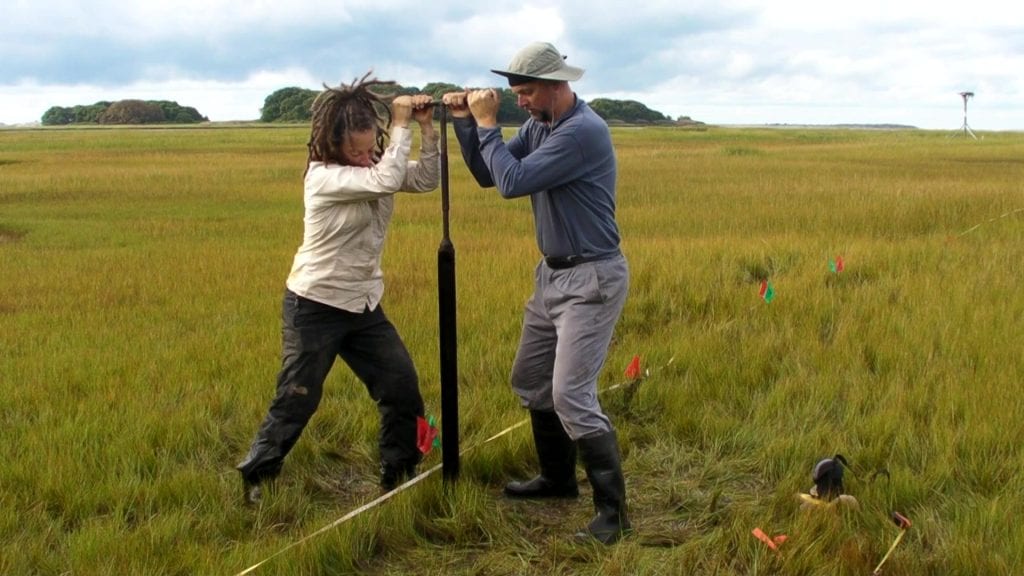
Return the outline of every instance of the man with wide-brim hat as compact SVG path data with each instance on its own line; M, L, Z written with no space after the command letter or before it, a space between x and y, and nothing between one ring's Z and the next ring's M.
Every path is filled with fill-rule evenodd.
M610 545L631 529L626 512L625 485L616 433L598 401L597 380L628 291L629 269L620 247L620 237L616 219L616 160L607 124L573 92L568 82L580 79L585 70L568 64L565 57L550 43L534 42L518 52L505 69L491 71L507 78L518 104L532 116L507 143L503 141L497 117L501 97L495 89L448 93L443 97L454 118L454 126L467 166L482 187L496 187L504 198L530 197L541 257L536 267L534 291L526 306L520 342L512 368L511 383L523 406L530 411L532 428L541 474L527 482L509 482L503 491L510 498L574 498L579 495L575 467L578 452L592 488L596 515L580 536Z
M584 73L584 69L569 65L566 61L567 57L560 54L552 44L544 42L533 42L516 54L505 70L494 69L490 70L494 73L507 77L512 86L534 80L575 81L580 79Z

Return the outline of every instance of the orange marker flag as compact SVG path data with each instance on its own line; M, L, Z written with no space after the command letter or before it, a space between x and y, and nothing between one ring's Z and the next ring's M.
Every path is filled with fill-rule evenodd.
M639 355L634 355L634 356L626 369L624 373L625 377L630 381L635 381L641 379L641 372L640 359Z
M788 536L783 534L771 538L758 527L756 527L752 530L752 534L757 538L766 544L769 548L779 554L778 546L788 540Z
M892 514L892 518L895 524L899 527L904 530L908 529L913 525L909 519L898 512L894 511Z

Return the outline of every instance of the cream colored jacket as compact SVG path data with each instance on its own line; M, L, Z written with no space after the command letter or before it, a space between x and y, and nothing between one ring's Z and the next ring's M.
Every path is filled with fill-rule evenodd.
M422 141L419 161L409 161L413 133L406 127L393 127L390 142L378 164L369 168L310 162L304 184L304 239L295 256L286 284L291 291L303 297L347 311L358 312L377 308L383 293L383 275L380 265L385 236L393 213L395 192L427 192L438 187L440 167L437 137Z

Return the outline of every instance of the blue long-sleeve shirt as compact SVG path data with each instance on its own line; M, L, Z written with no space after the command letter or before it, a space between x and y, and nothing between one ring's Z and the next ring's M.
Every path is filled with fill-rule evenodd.
M615 218L616 196L616 160L607 124L583 101L577 98L573 108L551 125L529 119L507 143L503 142L500 127L488 128L478 127L472 117L454 119L453 125L466 163L479 184L484 187L495 186L504 198L530 196L535 224L537 244L544 257L578 256L597 257L615 254L619 251L620 235Z

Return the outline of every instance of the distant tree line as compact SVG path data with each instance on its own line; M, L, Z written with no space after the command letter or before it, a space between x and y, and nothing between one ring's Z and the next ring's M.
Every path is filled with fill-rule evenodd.
M53 106L45 112L41 120L43 126L56 126L76 124L187 124L209 121L193 107L183 106L171 101L147 101L130 99L113 102L103 101L90 105L79 105L71 107ZM261 110L260 121L271 123L302 123L311 120L311 105L320 91L296 87L278 89L267 97ZM636 101L597 98L588 102L597 114L610 123L646 124L673 123L672 119ZM503 124L519 124L529 117L528 113L519 107L514 93L507 88L499 90L500 98L498 121ZM459 86L447 83L430 83L421 88L397 86L383 87L386 95L425 93L439 100L445 93L462 90Z
M308 122L311 118L311 105L320 91L295 87L288 87L276 91L267 97L261 112L260 120L264 122ZM405 94L428 94L438 100L446 93L462 90L462 88L453 84L443 83L429 83L421 89L414 87L406 87L399 85L377 87L378 92L386 96ZM529 115L517 106L514 94L508 90L503 90L498 114L499 122L523 122Z
M128 124L188 124L208 121L207 117L201 115L194 107L182 106L172 101L148 101L129 99L112 102L101 101L91 105L78 105L71 107L52 106L42 115L41 122L43 126L55 126L75 124L107 124L111 125Z
M288 87L276 91L267 97L261 112L260 120L264 122L305 122L310 120L312 103L321 91L294 87ZM651 110L641 103L630 100L625 101L602 98L598 98L587 102L597 114L610 123L672 123L671 118L659 112ZM500 101L498 113L498 122L504 124L519 124L528 118L529 114L517 105L517 99L511 89L499 89ZM429 83L421 89L396 85L384 95L411 94L429 94L436 99L440 99L445 93L462 90L458 85L444 83Z

